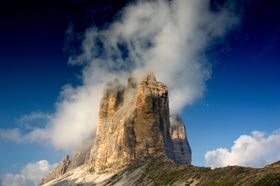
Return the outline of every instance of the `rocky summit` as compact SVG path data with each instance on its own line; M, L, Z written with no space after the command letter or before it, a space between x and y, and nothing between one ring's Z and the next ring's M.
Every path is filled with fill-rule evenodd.
M165 156L179 163L191 164L191 156L190 149L186 138L182 139L180 146L177 142L177 135L174 142L169 132L181 128L170 128L170 121L168 99L168 90L166 85L157 81L151 72L137 85L135 79L129 77L127 87L121 85L116 81L108 84L104 92L100 107L98 126L94 143L90 151L86 164L90 166L96 172L105 172L119 170L134 161L144 158L155 158ZM184 131L177 131L177 133L183 132L186 137L183 122L175 124L182 125ZM180 156L184 153L185 157ZM180 155L175 155L176 153L180 153ZM176 144L176 150L174 147ZM180 152L177 152L179 148Z
M191 150L188 142L184 123L179 115L170 115L168 101L168 90L166 85L157 81L153 74L149 72L143 80L138 83L133 77L130 77L126 86L122 85L118 80L108 83L104 91L100 105L98 125L95 137L91 147L86 150L73 153L72 157L66 156L49 175L42 179L40 185L47 186L267 186L280 185L280 163L276 162L263 168L254 168L234 166L212 169L205 167L197 167L191 165Z
M98 124L96 134L91 147L87 152L76 152L72 157L66 156L56 167L50 174L43 178L41 184L52 185L54 180L65 178L69 173L74 174L77 167L86 175L93 178L100 174L111 174L116 173L137 162L154 159L165 159L173 162L177 164L191 164L191 150L188 142L184 123L178 114L170 116L169 110L168 89L165 84L157 81L153 73L149 73L138 83L134 77L129 77L126 87L117 80L108 83L103 93L100 105Z

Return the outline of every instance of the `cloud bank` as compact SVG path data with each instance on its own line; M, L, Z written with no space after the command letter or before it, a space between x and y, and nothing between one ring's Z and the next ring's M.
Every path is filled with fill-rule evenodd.
M262 167L277 160L279 160L280 156L280 130L278 130L267 136L263 132L257 131L253 131L251 135L242 135L237 139L235 140L233 145L230 150L226 148L219 148L215 150L209 151L205 154L205 160L207 165L213 168L218 167L222 167L230 165L236 165L254 167Z
M55 164L48 164L50 163L46 160L41 160L33 163L29 163L23 167L20 173L16 174L6 173L8 174L1 175L1 186L37 186L43 177L47 175L55 166Z
M148 71L153 71L158 80L168 84L170 95L170 108L172 113L178 112L185 106L191 104L194 100L203 95L206 80L210 78L211 72L211 66L203 54L213 39L222 38L238 21L227 6L221 7L214 12L210 7L210 0L158 0L156 1L138 1L124 8L119 18L103 29L93 27L86 30L80 51L82 52L75 56L70 56L69 63L73 65L79 65L83 66L82 77L83 83L77 87L69 85L65 86L56 105L56 112L52 114L43 128L35 128L23 135L19 129L6 130L15 136L16 141L34 139L38 138L51 143L58 149L67 149L76 148L81 144L92 141L88 137L93 135L97 124L97 118L99 103L104 85L116 77L123 83L131 73L139 79ZM5 139L5 132L1 131L0 137Z

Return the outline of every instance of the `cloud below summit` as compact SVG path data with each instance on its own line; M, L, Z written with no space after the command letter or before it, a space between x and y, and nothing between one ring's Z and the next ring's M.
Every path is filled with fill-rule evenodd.
M213 39L223 37L237 21L236 17L231 13L227 7L222 7L216 12L211 10L209 0L176 0L172 1L162 0L156 1L138 1L124 8L119 18L110 24L107 28L103 29L93 27L86 30L81 47L81 53L75 56L70 56L69 63L73 65L83 65L82 77L83 81L82 85L75 87L68 85L64 87L59 100L56 105L56 112L51 114L45 128L34 129L30 132L39 130L45 140L52 143L56 148L63 149L77 148L79 145L89 141L88 137L94 133L97 123L98 110L103 88L106 82L110 81L117 77L123 83L130 74L140 78L146 71L153 71L158 80L168 84L170 99L170 106L171 112L178 112L185 106L190 104L196 99L202 96L205 89L205 81L211 77L211 66L203 54ZM0 137L4 136L2 130Z

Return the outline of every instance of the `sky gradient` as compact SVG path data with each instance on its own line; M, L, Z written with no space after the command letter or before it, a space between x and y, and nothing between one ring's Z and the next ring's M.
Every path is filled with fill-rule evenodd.
M202 97L197 97L180 110L181 115L186 125L188 137L193 152L193 164L201 166L224 166L228 164L238 164L258 167L273 161L280 159L280 62L280 2L276 0L263 1L259 0L250 0L234 4L232 10L239 22L220 38L213 39L209 42L201 55L211 64L211 75L206 82ZM61 160L68 150L60 150L52 144L44 141L12 140L6 136L8 129L20 128L23 134L30 132L34 126L43 125L45 120L56 111L61 99L61 91L65 89L65 85L70 84L74 87L79 86L85 82L82 72L86 66L72 65L68 63L69 57L80 55L82 41L86 38L85 31L88 27L103 30L110 28L110 24L120 19L123 8L131 3L127 1L94 1L82 0L80 1L61 1L19 2L1 3L0 20L1 25L0 36L0 122L1 126L0 139L0 151L1 155L0 166L1 181L7 178L7 172L12 178L22 179L29 178L23 172L28 170L28 163L51 169L53 164ZM232 1L210 1L213 11ZM239 150L248 152L246 156L247 162L232 161L233 158L245 157ZM256 163L251 159L255 159L261 163ZM254 156L257 151L261 156ZM45 159L49 162L38 162ZM16 133L7 133L11 135Z

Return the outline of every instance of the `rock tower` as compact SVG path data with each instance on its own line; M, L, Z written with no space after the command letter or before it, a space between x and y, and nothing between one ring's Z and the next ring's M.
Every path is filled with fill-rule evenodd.
M92 146L87 153L77 153L71 158L67 156L47 177L43 179L42 183L49 181L80 165L85 164L94 172L112 172L120 170L129 164L140 159L165 157L174 161L179 164L191 164L191 150L187 138L184 124L179 116L170 116L169 110L168 93L167 85L157 81L153 73L148 73L143 80L138 83L133 77L128 78L128 82L126 86L120 84L118 80L108 83L103 93L100 105L98 124L95 139Z

